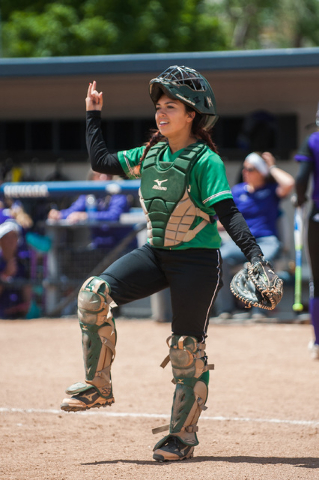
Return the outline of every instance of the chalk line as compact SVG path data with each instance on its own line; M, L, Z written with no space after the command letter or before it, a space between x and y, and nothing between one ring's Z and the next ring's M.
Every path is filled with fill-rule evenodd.
M258 423L264 423L285 424L292 425L315 426L319 426L319 420L290 420L271 418L269 419L265 418L236 417L214 416L214 417L202 415L199 421L228 421ZM71 412L81 416L96 415L117 418L159 418L166 419L170 418L170 415L163 414L149 413L118 412L107 412L100 410L96 411L90 410L92 411L76 412ZM33 414L45 414L64 415L69 413L60 410L52 409L40 409L28 408L30 409L12 408L0 407L0 413L10 413Z

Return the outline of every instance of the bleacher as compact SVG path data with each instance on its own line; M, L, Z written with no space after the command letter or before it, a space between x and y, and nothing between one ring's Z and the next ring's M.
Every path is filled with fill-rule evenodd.
M90 232L91 228L102 225L99 221L94 222L90 220L73 224L65 220L54 221L43 219L38 222L27 236L30 253L31 282L33 290L33 297L38 307L37 311L46 316L57 316L75 313L75 300L79 289L84 280L92 275L98 275L112 262L134 248L137 244L146 241L140 237L146 225L144 215L141 208L133 206L128 213L122 214L118 222L107 222L111 234L113 230L123 230L120 241L114 246L110 248L91 248L90 243ZM10 198L31 198L43 203L65 195L72 196L81 193L104 193L115 194L122 192L137 198L139 182L133 181L81 182L64 182L3 183L0 187L0 195Z

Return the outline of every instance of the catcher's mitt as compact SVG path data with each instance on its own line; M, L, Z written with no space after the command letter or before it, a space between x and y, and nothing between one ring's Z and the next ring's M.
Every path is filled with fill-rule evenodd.
M239 271L233 278L230 285L230 288L233 294L239 299L246 304L246 307L249 308L253 306L268 310L273 310L280 301L283 294L283 282L275 273L271 264L262 257L256 257L252 259L252 263L247 263L244 268Z

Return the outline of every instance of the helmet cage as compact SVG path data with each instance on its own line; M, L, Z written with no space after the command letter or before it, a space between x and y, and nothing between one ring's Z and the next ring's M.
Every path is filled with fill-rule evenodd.
M167 82L176 84L176 86L186 85L194 91L207 91L207 82L196 70L186 67L172 66L167 69L161 74L156 78L162 80L162 82Z
M218 118L216 114L216 106L214 94L207 80L195 70L188 67L180 66L171 66L158 76L150 81L150 95L154 104L156 104L163 93L186 104L205 117L203 128L207 129L211 128Z

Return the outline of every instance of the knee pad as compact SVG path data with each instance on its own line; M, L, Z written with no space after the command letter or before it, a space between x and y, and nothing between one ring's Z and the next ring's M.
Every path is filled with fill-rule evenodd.
M110 373L111 365L115 357L116 333L115 323L112 317L111 308L116 306L109 294L110 289L108 285L102 278L96 277L90 277L81 287L78 297L78 316L82 334L83 359L84 359L86 383L94 386L98 391L102 397L109 398L112 394L111 375Z
M78 317L80 322L84 324L101 326L107 319L112 318L111 309L112 307L116 306L109 294L110 289L107 283L101 277L91 277L86 280L79 291L78 300Z
M173 374L173 382L176 386L173 401L170 424L153 430L154 434L169 429L169 434L153 447L156 449L163 445L170 435L177 436L185 445L197 445L198 441L196 433L198 430L197 423L202 410L206 409L205 405L208 395L209 371L214 368L213 365L207 365L207 357L205 351L205 344L200 342L194 337L172 335L167 341L169 348L169 355L161 365L164 368L170 360L171 361Z

